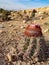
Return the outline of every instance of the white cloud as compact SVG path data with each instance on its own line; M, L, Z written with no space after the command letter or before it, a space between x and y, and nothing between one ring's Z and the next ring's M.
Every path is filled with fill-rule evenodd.
M25 5L24 5L20 3L19 2L15 3L11 0L3 0L5 1L1 0L0 1L0 7L7 9L19 9L23 8L21 9L25 8Z
M30 0L15 0L18 1L32 1Z
M47 6L39 1L41 0L0 0L0 8L3 7L1 8L10 9L27 9L36 7ZM26 3L22 3L19 1L26 1ZM47 5L48 5L48 4L47 3Z

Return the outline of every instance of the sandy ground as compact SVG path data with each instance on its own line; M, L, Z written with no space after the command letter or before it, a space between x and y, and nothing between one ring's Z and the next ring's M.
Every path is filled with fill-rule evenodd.
M0 22L0 65L49 65L49 60L48 60L45 62L41 61L43 62L32 63L35 61L30 60L32 61L24 62L23 60L23 62L19 60L20 61L14 62L10 62L7 60L5 60L5 54L6 56L8 52L11 51L12 54L14 50L15 54L16 54L16 49L17 43L19 43L19 47L18 48L23 48L22 45L23 47L24 43L26 43L25 39L25 35L24 34L25 28L27 25L32 23L32 21L29 21L25 23L22 22L24 21L6 21L4 22ZM41 26L42 30L44 36L46 41L48 41L49 41L49 17L46 18L42 20L35 20L36 22L35 23L39 24ZM47 23L47 24L46 25L46 23ZM20 49L20 50L21 50L22 49ZM48 42L48 43L49 43L49 42Z

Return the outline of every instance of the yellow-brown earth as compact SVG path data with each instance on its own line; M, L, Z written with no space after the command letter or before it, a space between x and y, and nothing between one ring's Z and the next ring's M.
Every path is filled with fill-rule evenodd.
M25 64L23 65L49 65L49 58L48 60L44 62L42 61L43 62L31 63L36 61L31 61L33 60L26 62L23 61L23 62L19 60L20 61L12 62L10 57L8 56L11 56L7 54L9 53L13 53L17 54L16 48L17 46L17 42L19 44L18 47L20 50L22 49L24 44L26 43L24 33L25 29L27 25L33 23L31 22L39 24L41 26L43 34L45 38L46 42L48 42L49 44L49 15L47 16L43 20L42 18L37 20L37 19L30 20L26 22L23 22L23 19L21 22L21 18L18 22L17 20L7 21L3 22L5 21L1 22L0 23L0 63L2 63L4 63L2 64L0 65L6 65L6 64L3 64L5 63L7 63L7 65L21 65ZM48 12L48 13L49 14L49 11L48 11L49 9L48 7L46 12ZM46 11L44 9L40 9L37 11L41 10L39 11L43 10ZM8 61L7 59L6 55L7 56L9 57ZM6 60L5 61L5 59L6 59Z

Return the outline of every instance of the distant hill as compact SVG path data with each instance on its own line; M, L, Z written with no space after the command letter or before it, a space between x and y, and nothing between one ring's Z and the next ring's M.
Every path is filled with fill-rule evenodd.
M30 20L37 15L39 15L40 13L40 17L42 13L43 15L44 14L43 18L44 16L48 17L45 15L49 15L49 7L44 7L42 8L30 9L26 10L22 10L14 11L15 10L11 11L5 10L1 8L0 9L0 14L3 13L3 15L1 16L3 19L4 20L21 20L19 19L24 20L28 20L26 21ZM35 10L35 11L34 12L34 10ZM36 13L38 14L35 14Z

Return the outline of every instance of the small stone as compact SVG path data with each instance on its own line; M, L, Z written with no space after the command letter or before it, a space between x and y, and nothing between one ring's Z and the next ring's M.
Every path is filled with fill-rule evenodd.
M4 28L4 25L2 24L0 24L0 28Z
M6 64L4 56L2 57L0 57L0 65L5 65Z
M26 23L26 20L23 20L23 23Z
M49 16L48 17L49 19Z
M15 65L11 62L10 62L6 65Z
M49 29L46 29L44 32L47 33L45 32L49 32Z
M49 60L48 63L49 65Z
M22 62L22 65L26 65L26 63L24 62Z
M2 33L4 31L0 29L0 33Z
M36 65L40 65L39 61L38 63L37 61Z
M38 60L38 58L35 58L36 63Z
M22 29L23 29L23 26L19 27Z
M11 27L11 24L8 26Z
M35 19L34 23L38 22L36 21Z
M17 61L17 56L16 55L13 55L12 54L11 59L13 62Z
M18 61L17 65L22 65L22 62L20 61Z
M0 57L3 57L3 54L0 53Z
M27 64L27 65L31 65L30 60Z
M10 31L9 33L11 34L13 32Z
M47 60L49 61L49 57Z
M40 20L44 18L42 17L41 15Z
M11 55L9 53L6 55L10 63L11 59Z

